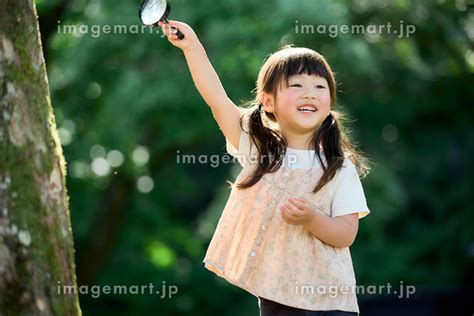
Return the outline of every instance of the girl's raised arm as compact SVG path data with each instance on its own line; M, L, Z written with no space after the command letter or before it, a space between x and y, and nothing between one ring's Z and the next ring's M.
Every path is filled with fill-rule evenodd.
M241 110L229 99L221 83L217 74L211 64L202 45L191 27L184 23L170 20L169 26L160 22L163 32L171 43L178 48L182 49L194 82L199 92L210 108L217 123L224 135L235 148L239 150L239 143L241 130L240 125ZM170 26L178 29L184 34L185 38L180 41L169 27Z

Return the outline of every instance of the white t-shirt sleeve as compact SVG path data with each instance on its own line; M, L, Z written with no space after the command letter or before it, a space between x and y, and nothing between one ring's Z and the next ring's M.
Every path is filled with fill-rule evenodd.
M332 191L331 216L334 217L356 213L358 213L359 219L368 215L370 211L367 205L362 185L355 166L351 160L346 157L342 167L336 174L332 182Z
M244 114L242 125L244 130L241 129L241 132L239 142L239 148L238 150L230 143L228 139L226 139L226 151L233 157L237 159L239 163L243 166L249 162L251 154L251 141L250 136L248 132L248 116Z

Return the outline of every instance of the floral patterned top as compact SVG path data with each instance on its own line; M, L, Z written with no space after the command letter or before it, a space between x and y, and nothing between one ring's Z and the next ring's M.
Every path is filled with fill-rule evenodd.
M312 204L314 211L334 217L358 212L360 219L369 213L361 183L353 163L346 157L343 166L331 181L315 194L311 192L324 171L320 168L292 169L285 161L277 172L265 174L259 182L246 189L232 188L229 198L222 213L204 259L205 267L224 279L256 296L262 297L289 306L313 311L336 310L359 312L355 287L356 282L349 248L337 248L324 243L300 225L288 224L282 219L278 209L289 197L303 197ZM237 177L236 183L240 182L250 174L255 166L257 150L248 133L248 118L244 117L243 126L238 151L227 140L227 151L238 159L243 168Z

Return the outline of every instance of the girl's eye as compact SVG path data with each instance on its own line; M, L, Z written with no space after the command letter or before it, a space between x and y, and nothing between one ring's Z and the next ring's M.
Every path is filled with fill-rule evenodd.
M301 84L293 84L291 85L289 86L291 87L301 87Z
M320 88L325 89L325 86L321 85L317 85L318 90Z

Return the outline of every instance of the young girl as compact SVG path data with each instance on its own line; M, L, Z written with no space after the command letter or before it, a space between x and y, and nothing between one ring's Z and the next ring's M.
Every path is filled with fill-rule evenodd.
M338 114L334 109L336 101L336 84L332 71L323 56L308 48L285 47L268 57L259 72L254 103L250 108L240 109L228 98L196 35L187 24L171 20L169 25L160 24L171 44L182 49L197 88L211 110L226 139L227 151L236 158L243 167L234 184L203 262L208 269L259 298L260 315L357 315L359 311L356 296L355 279L349 247L354 242L358 229L358 220L369 213L359 175L367 171L360 156L345 137L339 125ZM173 28L178 29L186 36L182 41L178 39Z

